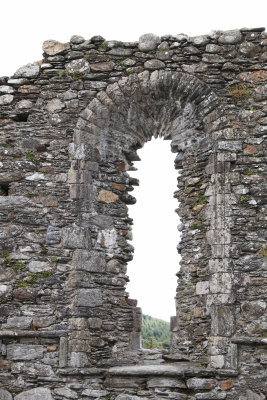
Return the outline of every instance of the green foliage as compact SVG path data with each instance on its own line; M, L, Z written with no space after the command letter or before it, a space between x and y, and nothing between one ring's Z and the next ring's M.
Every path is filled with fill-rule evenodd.
M11 258L9 253L8 252L4 252L1 256L6 267L10 267L15 271L24 270L25 268L25 261L21 259L13 259Z
M258 253L261 258L266 258L267 256L267 246L262 246Z
M251 94L250 90L249 90L245 84L239 84L241 85L236 85L231 88L228 89L228 92L233 98L236 102L240 102L248 98Z
M142 315L142 337L143 339L142 344L143 348L170 348L170 325L168 322L146 315Z
M106 42L102 42L100 46L100 49L103 50L107 50L108 47Z
M130 68L126 69L125 73L126 71L126 75L127 73L129 75L134 73L134 70Z
M30 198L36 196L38 196L40 194L39 190L35 190L31 192L27 192L27 196Z
M27 152L26 153L26 159L31 162L35 163L39 160L38 159L35 155L35 154L29 151Z
M40 274L40 278L47 278L54 275L55 273L55 271L51 270L44 270L46 271L42 271Z
M203 222L201 221L197 221L199 222L195 222L190 225L190 228L193 229L201 229L199 228L203 227Z
M73 80L75 81L80 79L82 75L82 73L78 70L74 71L74 72L72 76Z
M50 262L55 263L57 263L58 259L57 257L51 257L50 260Z
M205 196L203 194L199 193L197 195L198 199L193 203L193 206L207 204L207 200Z
M249 168L249 169L246 170L244 174L247 175L252 175L254 172L254 170Z
M240 196L239 201L242 202L246 202L250 199L249 198L248 196L241 195L243 196Z
M69 74L67 70L61 70L63 71L58 71L58 76L61 78L67 77Z
M15 284L15 287L18 288L20 287L25 288L29 285L31 285L37 282L40 277L42 279L47 278L53 276L55 273L55 271L51 270L46 270L39 273L34 273L30 272L30 275L27 277L23 279L18 279Z
M38 275L30 272L30 276L24 279L18 279L16 282L15 287L17 288L21 287L26 288L27 286L32 284L36 282L38 278Z

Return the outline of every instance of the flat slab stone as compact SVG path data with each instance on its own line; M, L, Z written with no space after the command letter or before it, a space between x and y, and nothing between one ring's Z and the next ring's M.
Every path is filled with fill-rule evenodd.
M203 371L204 372L206 368L201 368L191 363L176 363L171 365L168 364L164 365L137 365L133 366L113 367L108 370L110 375L137 376L181 376L190 376L197 375ZM208 372L213 373L213 370Z

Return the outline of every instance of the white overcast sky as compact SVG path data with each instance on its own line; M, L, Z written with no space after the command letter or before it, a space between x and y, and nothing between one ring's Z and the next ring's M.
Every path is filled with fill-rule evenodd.
M0 35L0 76L11 76L20 66L42 59L42 41L52 39L67 43L73 34L81 35L88 39L95 35L101 35L107 40L137 41L141 34L152 32L159 35L184 33L193 36L209 33L212 30L225 30L246 27L267 27L267 0L246 1L242 0L152 0L135 0L131 1L119 0L48 0L42 1L34 0L1 0ZM174 210L178 203L171 197L176 187L176 175L173 166L174 157L169 148L169 143L158 140L153 143L149 143L139 152L143 161L136 164L139 170L138 175L141 185L134 193L138 198L138 204L131 207L130 213L135 220L134 235L135 259L129 266L129 275L132 283L129 287L131 298L138 298L138 304L144 312L156 317L169 320L170 315L175 315L174 301L176 282L175 274L178 269L178 258L175 248L179 239L176 227L179 222ZM142 195L141 188L147 190ZM147 231L150 226L152 231ZM166 172L162 171L166 166ZM169 210L169 214L163 213Z

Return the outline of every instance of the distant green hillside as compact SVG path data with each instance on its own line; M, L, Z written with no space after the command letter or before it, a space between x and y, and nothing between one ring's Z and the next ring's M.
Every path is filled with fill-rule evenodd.
M142 344L143 348L170 348L170 323L147 315L142 315Z

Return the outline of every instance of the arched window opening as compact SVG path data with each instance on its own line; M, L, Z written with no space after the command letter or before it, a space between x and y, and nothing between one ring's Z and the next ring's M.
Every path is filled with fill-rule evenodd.
M177 188L177 172L174 168L174 160L175 156L170 150L170 142L159 139L152 139L138 152L142 162L135 162L136 171L131 171L131 176L139 179L141 185L136 187L134 192L137 202L129 211L130 215L134 222L133 229L133 245L135 249L133 261L129 263L128 268L130 279L127 289L130 293L130 297L138 300L138 306L142 308L143 318L144 323L149 322L148 316L166 321L170 321L170 316L175 315L175 296L177 283L176 274L179 268L179 257L176 249L179 239L177 228L179 221L178 216L175 212L177 205L177 199L174 199L173 194ZM143 341L143 347L148 347L147 343ZM151 347L155 347L151 341Z

